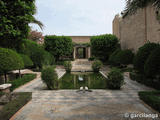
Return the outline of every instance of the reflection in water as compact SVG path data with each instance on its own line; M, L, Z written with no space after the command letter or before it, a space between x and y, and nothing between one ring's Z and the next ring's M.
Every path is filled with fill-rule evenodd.
M99 73L81 73L75 72L77 73L66 73L59 81L59 89L79 89L81 87L85 88L86 87L90 89L105 89L106 87L106 79Z

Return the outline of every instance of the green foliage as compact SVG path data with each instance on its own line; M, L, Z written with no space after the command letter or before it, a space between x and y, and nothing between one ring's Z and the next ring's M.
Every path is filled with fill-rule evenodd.
M25 74L25 76L24 74L22 78L15 79L17 80L10 81L8 82L12 84L11 88L9 89L12 91L17 88L23 85L32 80L36 78L36 74Z
M71 72L72 66L71 61L65 61L64 64L65 69L67 72Z
M117 59L118 63L126 65L134 63L133 62L134 55L133 52L130 50L124 50L120 51L117 55Z
M44 47L42 46L37 44L37 43L30 40L26 40L25 42L25 46L23 51L21 52L24 54L29 56L33 62L34 66L40 68L38 69L42 69L43 65L52 65L54 62L54 57L42 48Z
M144 71L145 71L146 76L153 77L159 76L160 78L160 47L156 48L155 50L153 50L145 63Z
M60 36L45 36L45 49L53 55L56 59L56 61L59 60L60 57L65 56L69 56L71 55L73 50L73 46L72 39L70 37Z
M41 75L43 82L47 85L48 89L52 90L56 88L54 87L57 87L58 79L58 77L54 67L47 67L42 70L42 75Z
M27 38L30 27L29 28L28 24L31 23L34 19L33 15L35 14L35 8L36 10L35 4L35 0L1 0L0 3L0 16L1 14L0 21L0 31L1 29L0 36L0 45L1 47L17 49L17 50L21 49L21 48L23 44L23 40L26 38Z
M93 56L88 59L90 61L94 61L96 58Z
M31 58L26 55L22 54L20 54L21 58L22 58L24 63L24 67L27 68L33 66L33 63L31 59L29 59Z
M159 78L149 78L147 77L143 74L138 73L134 72L130 72L130 78L133 80L145 85L156 89L159 90L160 90L160 86L159 88L160 85L160 81Z
M133 63L134 54L133 53L131 50L122 50L118 49L114 51L109 58L109 60L110 64L114 65L118 65L122 64L125 65Z
M99 72L99 71L103 65L101 61L99 60L95 60L92 64L92 68L94 72Z
M5 93L0 91L0 97L4 95Z
M121 87L124 83L124 78L122 73L119 69L115 68L112 68L111 72L108 74L107 85L108 88L111 89L120 89Z
M117 57L118 53L122 50L121 49L117 49L110 55L109 59L109 63L112 65L116 65L114 66L119 65L117 61L118 58Z
M146 43L144 46L140 47L134 59L134 65L135 69L139 71L140 73L144 73L144 65L148 57L153 50L159 46L159 44L153 43Z
M160 111L160 91L142 91L144 92L140 92L138 93L141 100L142 100L154 109L158 111L159 113Z
M15 51L8 49L4 48L0 48L0 73L5 73L5 74L10 71L13 70L15 70L20 69L24 67L24 64L22 59L19 54L18 55Z
M23 93L22 92L20 93L13 93L18 95L18 97L16 97L16 98L5 105L4 106L1 111L0 114L0 120L8 120L19 110L32 99L32 93L27 92Z
M110 34L106 34L106 35L95 36L91 37L91 45L92 55L93 55L97 58L103 61L107 61L112 52L118 47L118 38L115 36Z

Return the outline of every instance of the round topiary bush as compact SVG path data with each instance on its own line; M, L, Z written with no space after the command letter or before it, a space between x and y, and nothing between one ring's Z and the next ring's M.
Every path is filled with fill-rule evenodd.
M119 69L115 68L112 68L111 72L108 74L107 85L108 88L111 89L120 89L121 87L124 83L124 78L122 73Z
M71 72L72 66L71 61L65 61L64 64L65 69L67 72Z
M158 75L160 76L160 47L159 47L154 50L152 52L145 63L144 71L145 71L146 76L155 77Z
M33 66L33 63L31 59L29 59L31 58L26 55L22 54L20 54L21 58L22 58L24 63L24 67L27 68Z
M7 78L6 76L7 72L8 72L12 70L16 70L20 69L24 67L24 64L22 59L19 54L12 50L4 48L0 48L0 73L6 74L5 75L5 81Z
M159 44L153 43L146 43L144 46L140 47L134 59L134 65L135 69L137 69L140 73L144 73L144 65L148 57L153 50L159 46Z
M134 63L133 62L134 55L133 52L130 50L122 50L115 55L115 56L117 60L117 63L126 65Z
M41 74L42 80L46 85L47 85L48 89L52 90L58 87L56 86L58 81L58 77L54 67L47 67L43 69L42 72L42 76Z
M92 64L92 68L94 72L99 72L99 71L101 68L103 64L102 63L100 60L95 60Z

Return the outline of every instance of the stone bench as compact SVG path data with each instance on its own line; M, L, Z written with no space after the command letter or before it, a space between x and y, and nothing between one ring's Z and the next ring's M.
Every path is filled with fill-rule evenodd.
M10 91L10 87L13 85L11 84L4 84L0 85L0 91L4 92L5 93L9 93Z

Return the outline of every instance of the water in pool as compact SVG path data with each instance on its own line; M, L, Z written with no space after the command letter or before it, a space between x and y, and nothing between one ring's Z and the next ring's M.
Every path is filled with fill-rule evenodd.
M59 87L57 88L62 89L80 89L78 88L83 87L87 86L90 89L105 89L106 87L106 78L104 77L99 73L84 73L78 72L75 72L71 73L66 73L59 81L59 85L58 85Z

